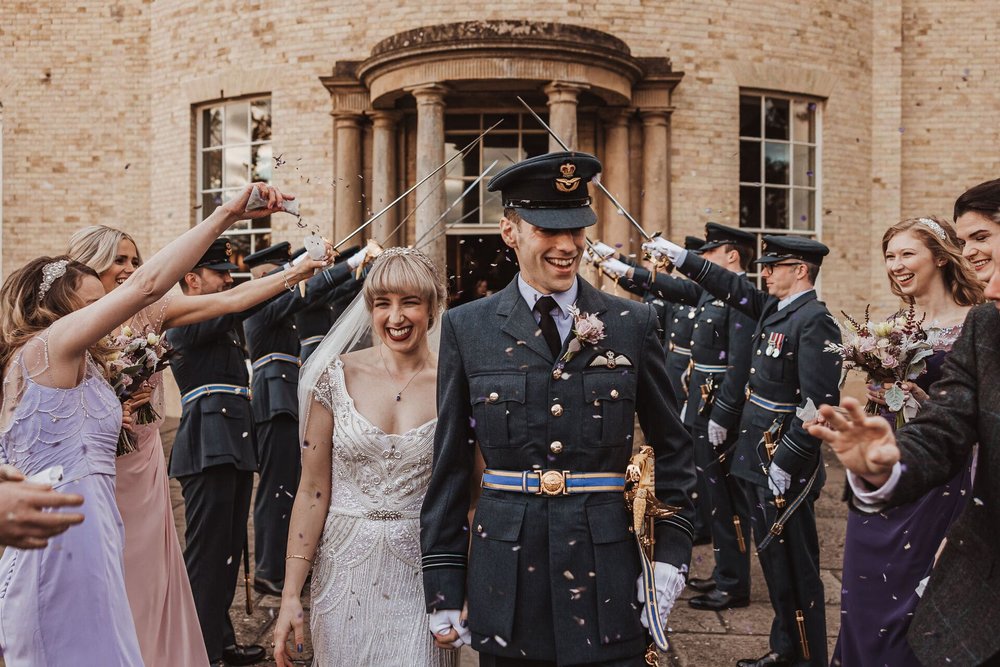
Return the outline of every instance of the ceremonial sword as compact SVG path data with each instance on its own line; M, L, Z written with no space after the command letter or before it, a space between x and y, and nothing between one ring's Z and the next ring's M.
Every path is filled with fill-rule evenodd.
M420 242L450 213L452 209L464 199L485 177L497 164L499 160L495 160L467 187L461 193L421 235L413 242L412 247L417 248L420 246Z

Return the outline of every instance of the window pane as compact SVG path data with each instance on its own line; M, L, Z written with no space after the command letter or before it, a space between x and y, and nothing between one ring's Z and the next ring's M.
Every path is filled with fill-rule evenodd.
M789 140L789 101L785 99L775 98L765 98L765 138Z
M480 126L480 114L446 114L445 121L449 131L466 130L470 132L474 131L478 132L481 131Z
M760 216L761 210L761 188L750 186L740 186L740 227L760 228L761 224Z
M794 101L792 106L793 120L793 140L797 142L804 142L815 143L815 126L814 119L816 106L814 102L798 101Z
M468 224L474 224L479 223L478 211L474 211L479 206L479 189L481 185L472 189L460 202L453 206L440 226L451 223ZM448 202L447 206L451 206L464 190L469 187L471 181L466 181L455 179L448 179L445 185ZM434 236L434 231L429 236Z
M256 142L270 140L271 138L271 122L270 99L266 100L259 100L252 102L250 111L251 117L251 133L252 141Z
M794 145L794 158L793 162L794 170L794 185L815 187L815 148L810 146L800 145Z
M225 140L226 144L232 144L249 143L249 138L248 129L249 125L248 114L249 105L245 103L234 103L226 106Z
M202 153L202 189L217 189L222 187L222 149L216 149Z
M225 170L224 181L225 187L230 188L242 186L247 183L250 169L250 145L245 145L238 147L227 147L225 151Z
M761 143L758 141L745 141L740 141L740 181L744 182L757 183L761 182Z
M524 155L524 159L541 155L548 153L548 134L524 134L522 137L522 147Z
M270 182L272 175L272 168L273 164L272 155L272 148L271 144L254 145L251 150L252 166L251 180Z
M200 214L202 219L206 218L213 213L218 206L224 201L221 193L217 192L213 193L202 193Z
M491 172L491 176L495 175L505 168L514 164L513 160L517 154L517 150L509 148L483 147L483 169L495 160L499 160Z
M222 142L222 115L221 108L217 107L205 109L202 116L203 130L202 147L219 146Z
M761 98L758 96L748 96L744 95L740 97L740 136L761 137Z
M765 188L764 200L764 224L766 228L773 229L789 229L788 201L789 189Z
M789 144L778 144L770 142L765 142L765 178L767 183L784 184L789 184Z
M480 218L483 224L490 225L497 225L503 215L502 201L499 192L486 192L484 196L482 209L480 213Z
M793 189L793 227L798 230L815 230L814 214L815 208L815 192L811 190Z

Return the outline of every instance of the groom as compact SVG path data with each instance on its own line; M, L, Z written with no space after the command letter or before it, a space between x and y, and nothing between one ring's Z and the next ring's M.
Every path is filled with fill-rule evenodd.
M438 370L438 418L432 475L421 514L424 589L431 628L438 645L456 647L469 642L479 653L482 667L517 665L644 665L646 611L666 617L683 584L691 549L693 511L689 495L696 481L688 436L678 419L652 307L602 293L577 276L587 227L596 223L587 184L602 168L596 157L582 153L554 153L525 160L501 172L489 183L489 191L501 190L505 212L499 224L503 241L515 251L521 272L502 292L451 310L443 318ZM665 503L683 508L678 515L656 522L655 577L659 610L646 610L637 600L638 554L622 494L624 472L635 447L633 439L635 415L656 455L656 495ZM467 522L474 485L483 487L471 526ZM486 465L481 481L474 471L477 442Z

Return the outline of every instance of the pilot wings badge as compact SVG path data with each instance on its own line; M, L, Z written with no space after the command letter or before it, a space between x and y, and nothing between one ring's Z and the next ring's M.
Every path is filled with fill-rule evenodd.
M576 168L574 164L567 162L560 166L560 171L563 177L555 179L555 186L558 191L565 193L569 193L574 191L580 186L581 178L574 176Z

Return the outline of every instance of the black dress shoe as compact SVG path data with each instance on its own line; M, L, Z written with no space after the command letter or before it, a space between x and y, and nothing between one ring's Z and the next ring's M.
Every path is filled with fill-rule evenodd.
M731 608L747 607L750 604L749 597L737 597L733 596L728 593L715 589L715 590L693 597L688 602L691 607L696 609L703 610L718 611Z
M236 644L223 649L223 659L227 665L238 666L252 665L266 659L266 652L264 648L258 645L240 645Z
M278 582L256 577L254 579L254 588L259 594L280 597L282 596L283 582Z
M702 578L690 577L687 582L687 586L699 592L703 593L711 591L716 588L716 582L711 578Z
M757 659L742 659L737 661L737 667L788 667L792 664L793 658L782 656L775 652L771 652Z

